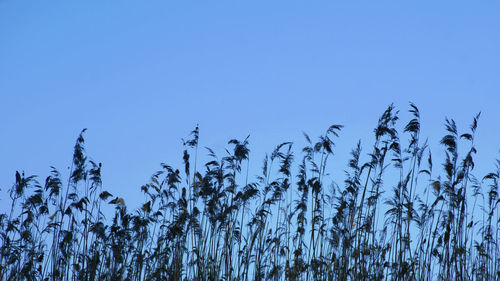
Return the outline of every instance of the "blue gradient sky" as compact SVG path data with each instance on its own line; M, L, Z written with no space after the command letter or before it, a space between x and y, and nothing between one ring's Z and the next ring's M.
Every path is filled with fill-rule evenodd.
M92 159L103 163L104 188L113 193L120 194L134 206L141 197L139 189L159 167L160 161L179 165L182 154L182 141L198 122L201 128L200 144L223 154L225 145L230 138L243 138L250 134L252 168L259 169L264 154L280 142L290 140L302 143L302 130L316 137L331 124L342 124L346 126L337 142L337 169L341 175L351 148L361 139L367 152L378 117L392 101L401 110L402 126L409 120L408 102L413 101L422 113L422 133L438 156L445 117L454 118L463 133L477 112L482 111L477 139L478 176L493 167L500 147L500 1L146 1L46 1L0 0L0 188L4 191L12 185L16 169L39 175L42 182L53 165L64 173L70 164L74 142L80 130L87 127L87 151Z

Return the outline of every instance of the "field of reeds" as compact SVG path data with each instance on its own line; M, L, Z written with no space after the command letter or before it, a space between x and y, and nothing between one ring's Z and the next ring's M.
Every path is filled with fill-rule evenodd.
M412 119L403 123L403 130L397 131L398 111L391 105L383 112L374 130L374 144L366 147L354 144L350 159L337 160L334 156L336 139L341 137L342 125L331 125L317 140L305 135L307 145L297 152L290 141L279 145L264 158L259 177L250 175L248 168L250 151L248 139L229 140L226 154L218 155L198 144L198 126L184 142L183 167L173 167L164 163L140 189L148 199L135 210L129 210L121 196L102 189L101 164L90 160L84 149L84 129L76 140L69 179L65 180L55 168L45 179L17 171L8 198L2 198L2 204L11 203L9 212L0 215L0 280L342 280L500 280L500 267L498 194L500 171L500 160L490 173L474 175L475 136L480 115L473 117L467 131L459 132L453 119L445 119L445 136L439 137L445 159L434 159L425 139L421 138L419 109L410 103ZM332 160L346 162L344 179L333 179L329 175ZM210 161L198 163L198 153L205 153Z

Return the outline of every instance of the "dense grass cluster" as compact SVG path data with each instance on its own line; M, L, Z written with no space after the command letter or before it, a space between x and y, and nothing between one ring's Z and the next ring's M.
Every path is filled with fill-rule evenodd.
M265 158L260 176L249 178L249 139L229 141L227 154L220 158L208 148L209 162L202 164L197 162L199 132L197 127L184 143L184 167L178 169L164 164L141 189L148 199L137 210L129 211L121 197L102 190L101 165L89 160L85 154L83 132L76 141L70 177L64 182L56 169L41 183L37 177L18 172L10 192L11 206L10 213L0 215L0 280L500 280L500 267L498 194L500 171L500 160L495 171L477 178L473 174L475 153L474 140L479 115L475 117L468 131L459 134L454 120L446 120L446 135L440 139L446 157L436 166L426 142L420 138L420 118L418 109L412 103L409 109L413 116L400 133L396 128L398 113L392 105L382 114L374 131L376 140L367 153L363 153L359 142L353 149L345 171L345 179L331 179L328 166L334 153L334 142L343 126L333 125L315 142L306 135L307 145L295 156L290 142L280 144ZM103 209L111 204L114 215L110 221L105 218ZM366 163L360 160L368 154Z

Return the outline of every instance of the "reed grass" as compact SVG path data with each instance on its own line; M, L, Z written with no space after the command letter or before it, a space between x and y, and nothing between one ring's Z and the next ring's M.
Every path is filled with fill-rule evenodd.
M0 280L350 280L500 280L500 268L498 192L500 173L500 159L492 171L479 178L474 175L475 139L480 114L475 116L469 129L460 133L453 119L446 119L444 136L440 141L445 156L440 166L435 164L427 141L420 137L420 112L414 104L410 104L411 119L399 130L399 112L391 105L383 112L374 129L374 142L365 155L360 142L356 144L347 163L344 179L332 179L329 164L335 160L335 141L339 136L343 126L333 124L315 141L305 134L306 146L297 154L291 142L281 143L264 159L260 175L253 177L249 175L250 153L249 138L229 140L225 155L219 156L207 147L208 162L198 164L199 128L195 128L184 142L183 167L177 168L164 164L141 189L147 198L137 210L128 210L123 198L102 189L101 164L93 162L86 156L83 130L76 140L69 179L64 180L55 168L44 181L35 176L16 171L14 183L9 192L11 208L9 212L0 214ZM106 206L113 206L113 213L108 220L103 211Z

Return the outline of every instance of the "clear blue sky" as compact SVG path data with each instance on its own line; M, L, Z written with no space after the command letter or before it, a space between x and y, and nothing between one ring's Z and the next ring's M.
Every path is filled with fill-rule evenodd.
M221 154L229 138L245 138L249 134L255 170L260 167L264 153L283 140L302 141L302 130L316 137L330 124L346 125L337 146L339 167L345 166L349 150L362 138L367 151L378 116L392 101L400 109L403 122L409 121L408 102L413 101L421 110L423 136L429 137L434 150L440 150L439 141L444 132L444 117L455 118L461 130L465 130L476 113L482 111L477 142L479 169L490 169L499 155L500 139L500 1L115 1L48 1L0 0L0 188L5 191L13 184L15 170L22 170L46 178L52 164L64 173L70 164L74 142L80 130L87 127L87 152L96 161L102 162L104 187L113 193L121 194L132 206L140 195L139 188L159 166L160 162L181 163L182 141L198 122L201 128L200 145L212 147Z

